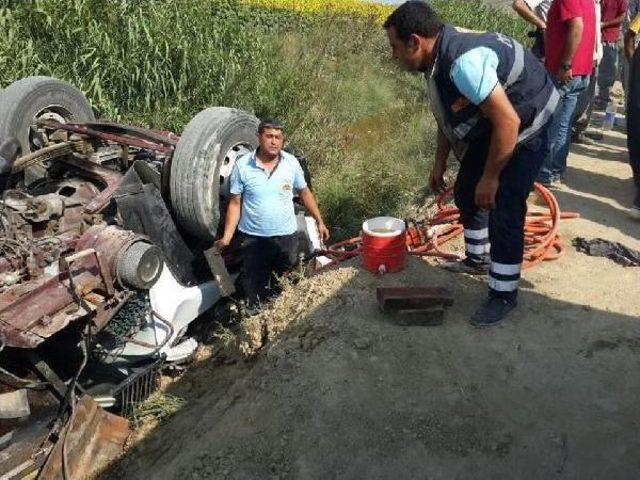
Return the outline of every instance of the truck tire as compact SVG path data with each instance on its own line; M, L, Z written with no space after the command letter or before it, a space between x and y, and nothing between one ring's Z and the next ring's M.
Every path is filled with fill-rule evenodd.
M79 123L94 122L95 118L91 106L82 92L72 85L54 78L41 76L34 76L24 78L13 83L0 93L0 140L15 136L20 143L23 154L41 147L36 144L36 131L32 128L37 118L54 119L62 123Z
M170 173L170 195L173 211L180 226L190 234L199 239L209 242L214 240L217 236L220 220L224 215L229 197L229 178L234 164L238 157L257 148L257 128L259 121L255 116L240 110L223 107L212 107L199 112L187 125L177 145L171 162Z

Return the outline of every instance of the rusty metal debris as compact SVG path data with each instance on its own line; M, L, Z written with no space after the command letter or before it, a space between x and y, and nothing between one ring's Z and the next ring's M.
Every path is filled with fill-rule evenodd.
M0 208L0 413L0 478L19 478L36 471L41 479L85 478L120 455L130 431L127 419L105 411L100 404L125 414L155 390L164 358L158 351L177 335L171 322L150 309L149 316L168 334L154 343L136 337L136 330L122 330L119 341L148 350L149 363L129 367L121 361L113 367L99 362L110 346L97 344L104 339L98 335L133 297L153 286L163 271L163 253L143 232L126 229L121 217L133 218L114 200L129 168L141 158L160 180L179 139L178 135L111 123L64 124L52 119L34 122L40 146L17 158L3 159ZM113 371L125 372L110 391L100 387L100 377ZM225 271L215 276L228 275L223 262L216 267ZM81 391L90 390L101 403ZM83 390L77 389L81 377L85 378ZM109 336L119 330L111 327Z
M78 379L91 355L91 336L101 331L137 291L148 289L160 276L163 266L162 252L145 235L123 228L113 198L126 172L142 149L161 155L172 152L178 138L112 124L64 125L49 121L39 131L51 143L11 161L11 180L0 186L0 350L0 416L6 419L0 427L0 477L15 478L40 470L38 479L84 478L119 456L130 431L127 419L105 411L90 395L81 395L76 387ZM136 374L122 382L127 409L153 391L160 359L153 359L153 370L148 374ZM47 349L52 339L72 324L87 325L71 335L82 338L84 361L80 362L74 340L56 341ZM29 411L30 403L49 407ZM7 370L4 363L13 361L14 371ZM139 396L137 384L144 383Z
M60 440L56 443L39 473L38 479L42 480L75 479L88 478L106 466L120 455L130 434L129 421L119 416L107 412L103 409L88 395L84 395L78 401L69 420L59 435Z
M236 159L256 148L257 118L247 112L221 107L209 108L197 115L187 126L183 135L95 120L92 109L80 91L65 82L45 77L33 77L15 82L0 93L0 99L21 107L0 119L0 146L0 395L7 412L19 417L0 422L0 478L21 478L41 469L38 479L79 478L90 475L98 464L108 462L120 454L129 431L127 420L106 412L102 407L125 414L157 388L160 368L166 363L188 361L199 343L186 335L188 325L223 298L233 294L240 263L239 245L234 244L221 255L212 245L230 195L230 176ZM298 212L299 233L305 254L313 253L320 241L312 219Z
M104 140L109 141L128 146L137 147L164 153L171 153L175 147L176 141L170 137L165 137L148 130L112 123L72 124L64 124L51 120L46 120L38 122L40 126L58 130L63 130ZM119 133L110 133L114 131Z

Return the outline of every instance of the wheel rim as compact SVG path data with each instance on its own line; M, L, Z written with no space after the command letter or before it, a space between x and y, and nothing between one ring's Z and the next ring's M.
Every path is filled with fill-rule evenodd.
M238 143L228 150L221 164L219 172L219 180L220 184L219 193L220 204L226 204L230 198L230 179L233 168L238 158L253 151L252 147L248 144L244 143Z
M49 120L53 120L59 123L65 124L71 120L74 116L65 108L58 105L50 105L40 110L33 118L33 122L30 126L28 135L30 151L35 151L44 147L48 144L48 140L45 129L38 127L38 121Z

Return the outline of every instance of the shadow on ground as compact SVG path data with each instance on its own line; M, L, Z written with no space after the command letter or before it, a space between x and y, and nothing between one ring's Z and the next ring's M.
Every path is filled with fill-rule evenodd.
M165 423L154 429L101 478L110 479L180 479L184 478L275 479L481 479L506 478L529 479L636 478L640 469L640 409L636 408L640 392L640 277L637 270L622 268L604 259L584 256L570 249L565 257L527 272L518 308L502 326L478 331L467 320L486 294L486 286L481 280L453 275L412 257L403 272L379 278L361 270L353 260L337 269L303 281L298 287L300 306L294 309L289 325L251 361L224 366L214 358L189 371L167 391L188 400L185 407ZM608 146L589 147L573 146L573 152L596 158L571 158L566 185L556 193L562 209L579 212L584 219L563 223L565 242L576 234L606 235L636 242L639 228L625 216L634 189L619 161L625 161L621 137L607 135ZM448 312L444 325L437 327L400 327L379 311L374 292L378 285L410 286L443 285L455 293L455 304ZM310 303L310 292L321 300Z
M569 165L566 172L566 186L553 192L559 202L562 211L578 212L585 219L599 225L602 233L607 226L613 228L625 235L635 239L639 238L640 228L637 223L630 220L628 214L628 209L631 207L635 192L632 179L628 178L623 179L589 170L587 165L584 169Z
M626 135L617 128L612 131L604 132L603 139L588 145L572 144L569 162L565 177L566 185L555 193L563 211L576 211L584 218L596 224L600 233L606 232L607 226L616 229L622 234L633 239L638 239L639 225L629 220L628 212L635 194L628 158ZM598 118L602 118L602 112L595 112L593 121L598 124ZM628 241L619 236L618 241Z
M186 374L168 392L188 398L188 406L137 444L104 478L140 479L225 478L240 479L413 478L428 479L528 478L634 478L640 470L640 409L636 408L640 392L640 325L637 305L623 313L555 299L531 288L521 292L519 309L503 326L478 331L466 321L485 294L485 284L475 279L456 276L412 258L403 273L377 278L350 265L311 280L332 284L332 294L316 308L303 314L251 363L220 367L212 361ZM456 299L442 327L397 327L377 309L374 287L381 285L444 285L454 290Z
M582 144L574 144L570 147L572 151L578 154L604 161L614 161L628 163L628 153L622 151L618 148L613 148L604 146L601 144L596 145Z

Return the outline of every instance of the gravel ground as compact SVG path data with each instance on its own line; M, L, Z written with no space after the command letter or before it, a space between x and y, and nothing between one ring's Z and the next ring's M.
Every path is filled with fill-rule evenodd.
M249 360L207 359L169 387L168 393L187 399L186 406L167 422L148 432L104 478L139 479L225 478L234 479L479 479L502 478L533 479L631 479L640 473L640 409L636 406L640 393L640 268L624 268L606 259L585 256L569 247L564 258L525 272L519 307L504 325L486 330L474 329L467 320L485 294L484 281L454 275L418 259L411 259L404 272L379 278L361 270L356 261L290 287L260 322L247 324L239 343ZM567 244L576 236L603 237L640 250L640 225L625 216L633 194L623 134L610 131L602 144L574 146L565 184L556 194L563 209L582 213L581 219L562 222L561 234ZM398 327L379 311L374 297L377 285L440 285L452 288L456 299L441 327Z

